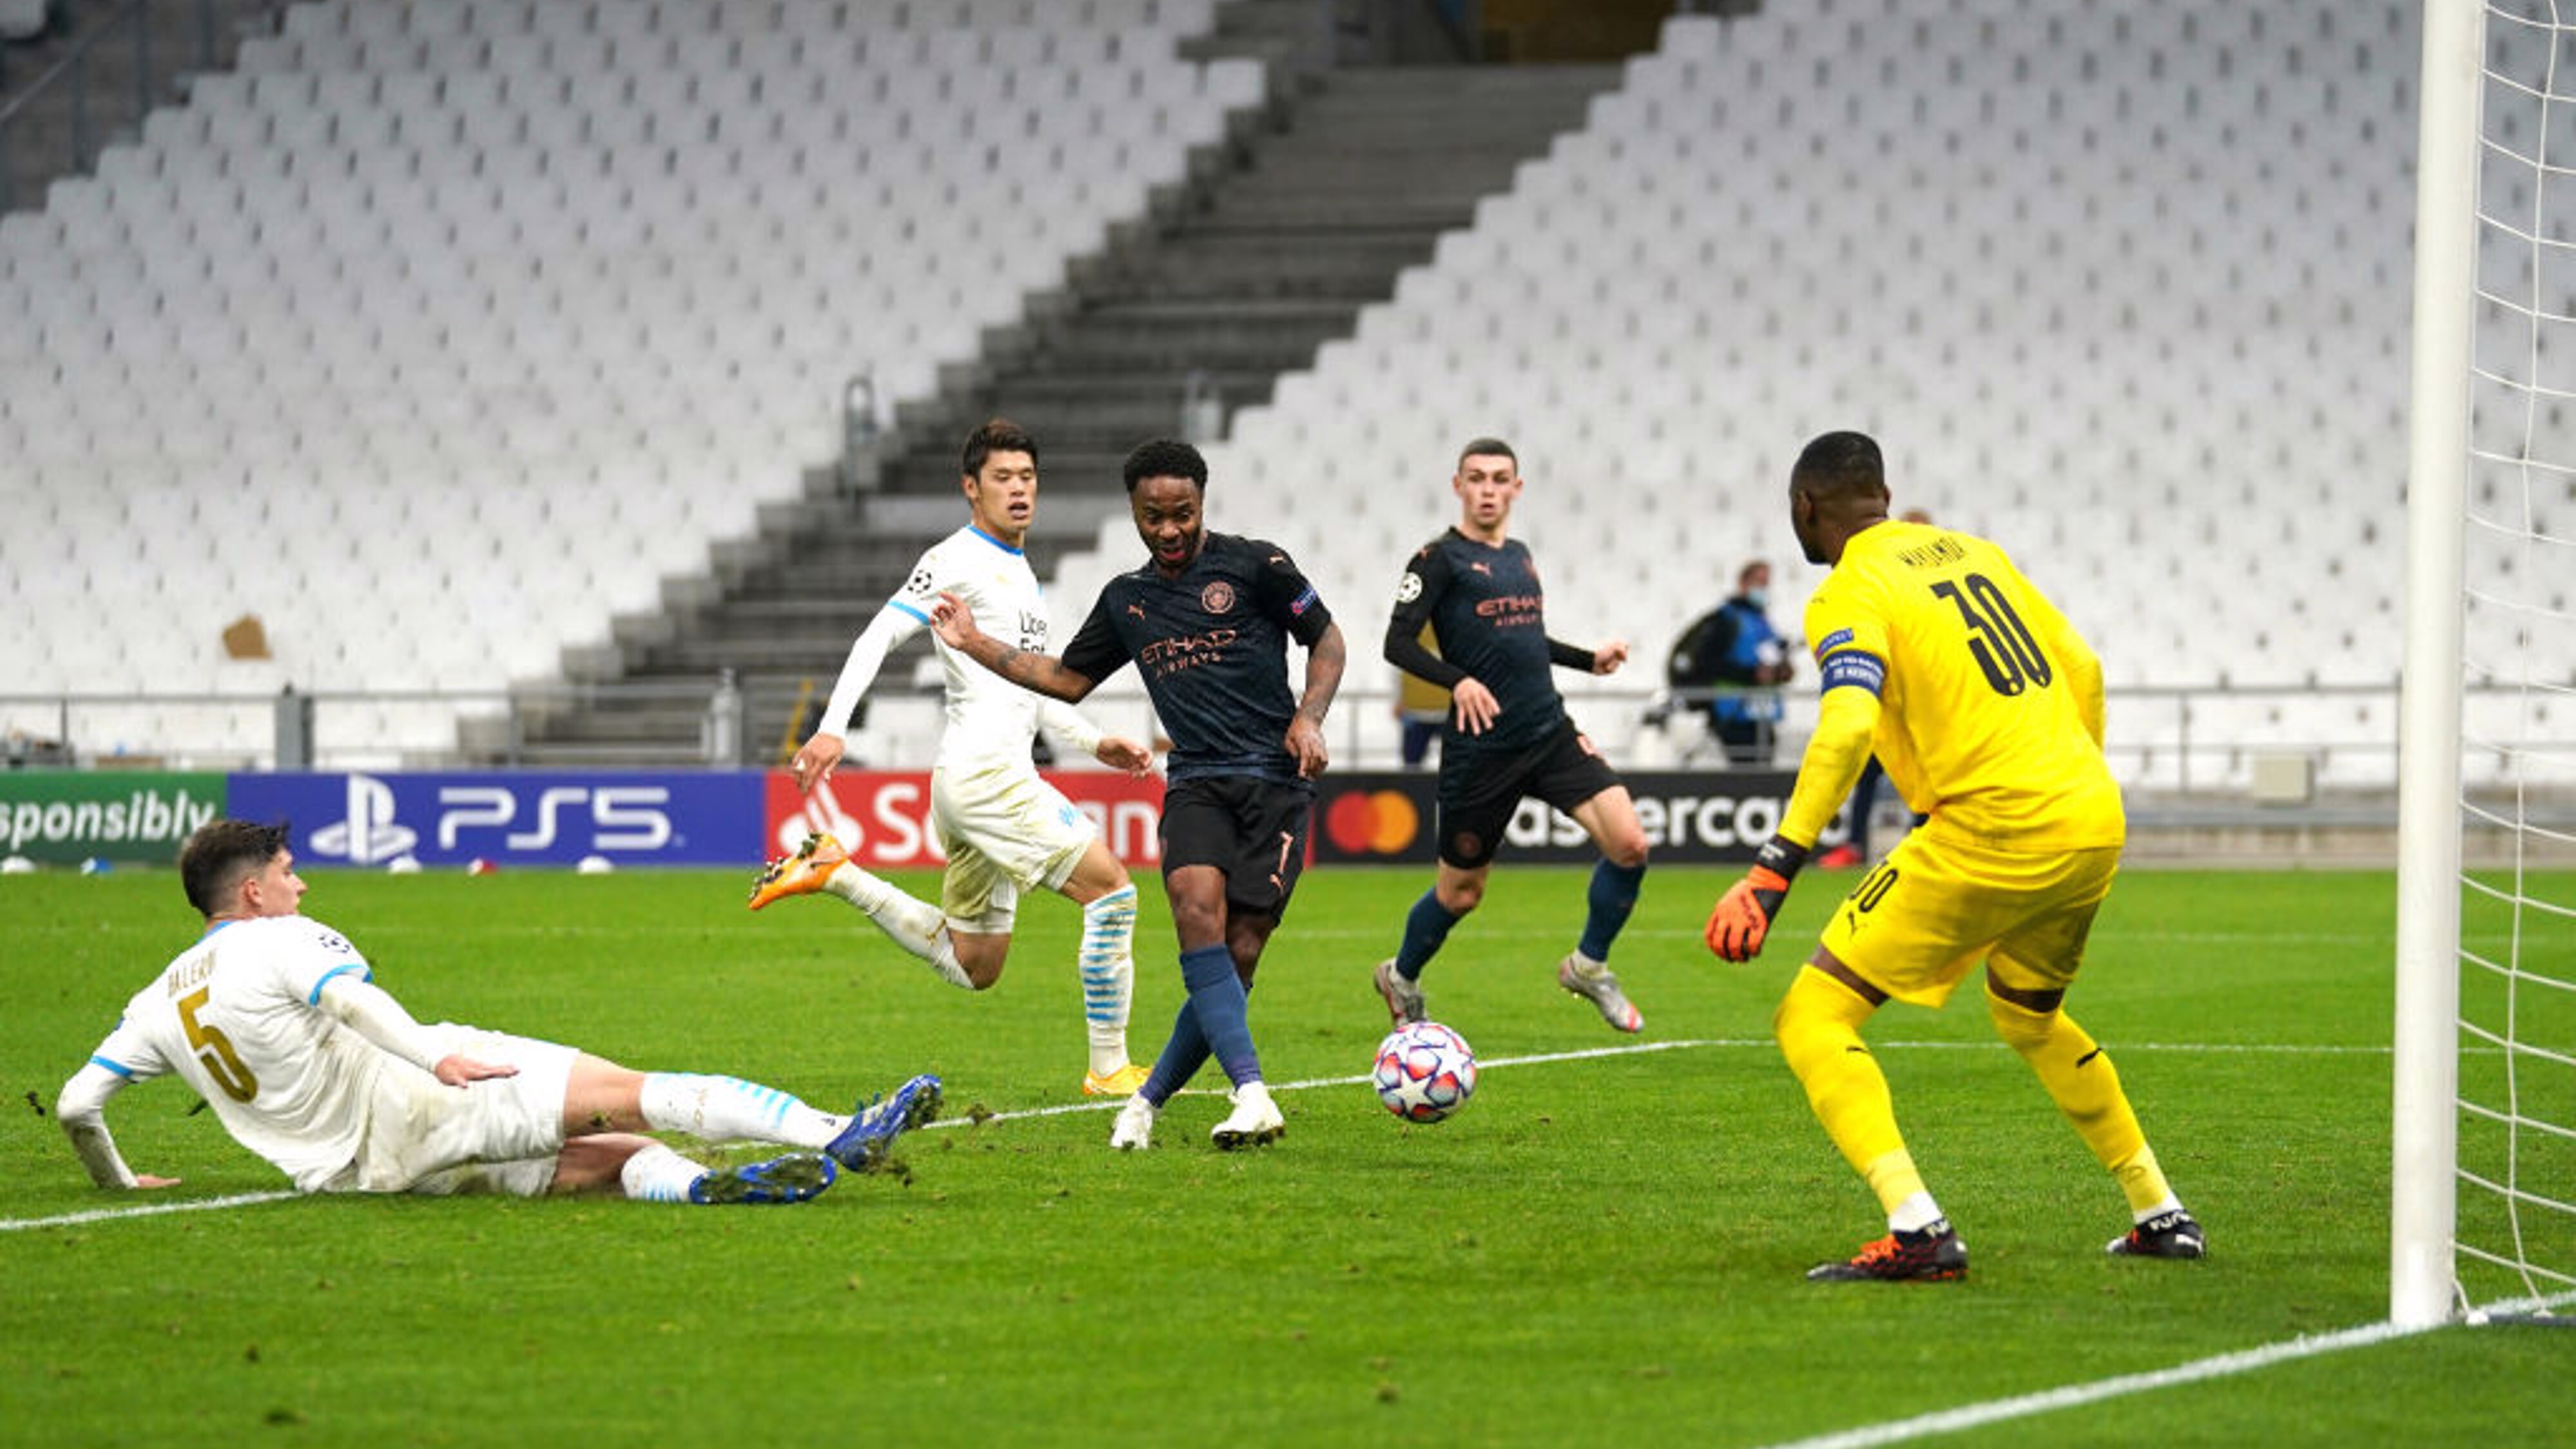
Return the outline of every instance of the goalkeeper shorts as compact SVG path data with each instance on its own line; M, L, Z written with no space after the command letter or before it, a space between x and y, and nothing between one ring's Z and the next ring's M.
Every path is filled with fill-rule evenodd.
M2035 854L2004 852L1942 837L1937 828L1913 831L1836 906L1820 944L1859 976L1895 999L1938 1008L1974 966L1986 963L2006 986L2029 991L2062 991L2078 973L2093 920L2117 872L2121 851L2117 846Z

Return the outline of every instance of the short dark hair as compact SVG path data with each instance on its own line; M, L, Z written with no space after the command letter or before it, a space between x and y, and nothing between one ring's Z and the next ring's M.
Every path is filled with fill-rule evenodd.
M1887 491L1883 458L1878 444L1867 435L1852 431L1833 431L1817 437L1804 447L1792 471L1792 491L1803 490L1813 494L1842 493L1884 496Z
M1039 461L1036 441L1024 428L1007 418L995 417L978 426L966 439L961 455L962 475L976 477L993 452L1025 452L1034 464Z
M258 873L273 859L289 849L289 827L285 821L265 825L229 818L217 818L193 831L180 850L179 865L183 887L190 903L205 917L213 917L232 907L231 898L243 879Z
M1503 456L1512 461L1516 471L1518 462L1516 453L1508 443L1498 438L1487 436L1473 439L1463 446L1459 454L1458 465L1462 467L1465 459L1471 456Z
M1125 488L1131 495L1142 480L1151 477L1180 477L1191 481L1203 495L1208 475L1206 462L1200 452L1188 442L1167 438L1157 438L1140 444L1127 455L1123 468Z

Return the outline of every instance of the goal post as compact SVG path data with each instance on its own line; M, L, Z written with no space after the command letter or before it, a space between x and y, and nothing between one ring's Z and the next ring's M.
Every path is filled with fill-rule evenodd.
M2394 1046L2390 1318L2399 1326L2428 1326L2450 1316L2455 1296L2460 885L2464 547L2475 304L2480 90L2484 73L2484 0L2424 0L2420 76L2411 397L2399 754L2399 839Z

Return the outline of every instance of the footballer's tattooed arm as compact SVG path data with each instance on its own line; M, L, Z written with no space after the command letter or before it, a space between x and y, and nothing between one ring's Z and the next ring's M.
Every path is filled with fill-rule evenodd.
M1091 692L1097 682L1088 676L1064 667L1056 657L1027 651L986 634L976 627L970 608L953 593L943 592L932 614L932 625L939 638L987 669L1024 688L1069 702L1079 702Z
M1304 691L1285 739L1302 777L1312 779L1322 774L1329 761L1321 725L1341 683L1346 663L1346 644L1337 624L1328 625L1309 648Z

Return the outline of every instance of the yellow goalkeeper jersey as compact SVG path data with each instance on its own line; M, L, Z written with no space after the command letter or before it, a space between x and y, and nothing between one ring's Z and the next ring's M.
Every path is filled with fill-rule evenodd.
M1872 747L1908 804L1929 814L1936 834L2010 850L2082 849L2123 844L2126 821L2119 792L2102 754L2103 684L2098 656L1993 542L1939 526L1889 521L1856 533L1803 616L1824 689L1870 687L1881 701Z

